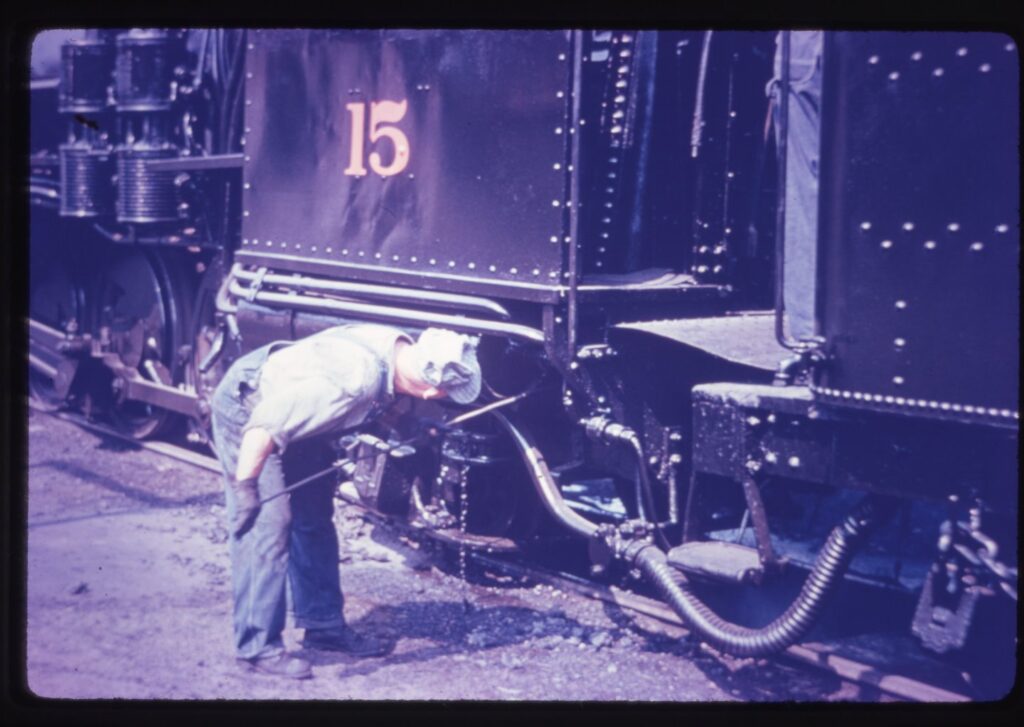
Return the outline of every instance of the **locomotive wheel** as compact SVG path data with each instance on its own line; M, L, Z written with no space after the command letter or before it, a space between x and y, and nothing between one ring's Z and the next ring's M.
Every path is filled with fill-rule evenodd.
M67 330L70 324L73 327L81 325L84 306L84 293L65 266L55 261L44 270L38 277L34 276L30 283L29 314L31 318L61 331ZM47 411L55 411L63 405L64 399L56 393L53 379L30 366L28 381L29 395L38 406Z
M168 377L172 385L182 380L178 349L187 342L190 290L180 260L167 254L133 250L128 252L117 252L99 275L93 304L95 333L104 327L109 328L112 348L118 352L124 364L137 370L144 379ZM123 399L119 394L119 378L115 376L111 382L110 413L114 426L130 438L142 439L166 430L177 418L173 413L148 403Z

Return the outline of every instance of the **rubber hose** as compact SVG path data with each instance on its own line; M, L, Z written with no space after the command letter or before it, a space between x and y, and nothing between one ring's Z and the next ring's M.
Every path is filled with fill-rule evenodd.
M780 652L797 642L815 622L824 601L847 569L857 547L876 520L876 509L870 499L865 499L830 534L820 552L799 594L782 615L762 628L751 628L728 622L715 613L690 590L689 584L677 582L663 552L652 546L645 547L636 555L634 563L654 584L671 607L702 639L724 652L743 657L764 656Z

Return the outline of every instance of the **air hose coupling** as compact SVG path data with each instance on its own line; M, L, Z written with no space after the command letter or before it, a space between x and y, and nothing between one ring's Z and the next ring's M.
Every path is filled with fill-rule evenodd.
M631 444L639 441L636 433L632 428L616 422L603 415L596 415L587 418L581 419L580 423L588 437L595 441L614 442L625 442Z

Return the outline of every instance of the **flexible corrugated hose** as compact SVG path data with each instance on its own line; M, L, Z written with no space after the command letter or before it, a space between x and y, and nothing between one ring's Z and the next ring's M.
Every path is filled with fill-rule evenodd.
M869 497L860 502L841 524L833 529L822 548L798 596L778 618L761 628L751 628L729 622L717 615L691 591L687 583L678 583L664 553L654 546L643 548L635 557L634 564L653 583L670 606L702 639L724 652L743 657L764 656L782 651L797 642L812 626L826 597L840 580L866 533L876 521L879 509L876 502Z

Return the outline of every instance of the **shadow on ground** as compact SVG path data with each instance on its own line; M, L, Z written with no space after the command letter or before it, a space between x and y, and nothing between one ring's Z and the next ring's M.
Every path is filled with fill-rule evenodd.
M29 469L49 468L132 499L151 507L162 508L177 508L190 506L220 504L224 504L224 495L220 491L187 496L183 498L167 498L149 491L128 485L68 461L51 459L31 464Z

